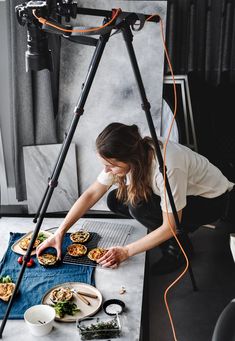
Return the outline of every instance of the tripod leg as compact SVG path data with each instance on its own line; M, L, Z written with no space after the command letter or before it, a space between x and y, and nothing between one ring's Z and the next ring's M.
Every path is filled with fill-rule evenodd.
M154 126L150 110L150 104L147 99L142 79L140 72L132 43L133 37L131 30L128 24L122 25L122 32L126 45L132 66L137 83L140 95L142 102L142 108L145 112L146 117L150 132L153 141L157 156L159 164L159 168L162 174L164 174L164 166L163 159L158 140ZM174 216L175 222L177 228L180 233L184 234L184 231L181 229L174 201L170 187L168 179L166 174L166 188L172 210ZM193 288L196 292L197 289L195 280L190 263L189 266L189 272L191 279Z
M51 177L48 180L48 182L47 187L45 191L42 199L40 203L37 211L34 217L33 222L33 223L37 223L37 220L40 215L40 214L42 207L43 204L45 200L47 193L49 189L50 180L52 179L56 168L58 163L59 157L56 161ZM61 147L60 154L64 144L65 143L65 139L64 140L63 145ZM65 134L65 137L66 139L67 134Z
M39 216L39 219L35 227L29 247L27 252L24 258L24 262L21 269L13 294L10 300L4 317L1 324L0 329L0 338L2 338L2 334L13 304L15 296L17 292L19 287L25 270L26 264L31 254L33 247L34 243L36 239L52 196L54 189L57 185L58 179L66 156L79 120L84 110L84 106L87 98L94 78L101 58L106 44L111 33L107 33L99 38L96 48L93 55L92 59L82 91L79 99L74 111L74 117L71 124L67 135L57 160L52 176L45 194L43 202L41 204L41 212Z

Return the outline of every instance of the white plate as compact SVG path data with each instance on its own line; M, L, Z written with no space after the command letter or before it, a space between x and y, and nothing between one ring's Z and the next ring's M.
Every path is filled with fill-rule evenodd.
M82 318L94 315L100 309L102 302L102 296L99 290L93 286L85 283L75 282L65 282L67 283L62 283L52 288L48 291L46 293L42 299L42 304L46 304L50 305L53 304L50 299L50 295L53 290L59 287L69 287L79 291L88 293L93 294L99 296L96 298L92 298L85 296L84 297L90 302L90 306L85 303L75 295L73 295L73 299L72 302L74 302L80 310L80 311L76 313L72 316L68 315L66 315L62 318L56 316L56 320L64 322L74 322L78 319L82 319Z
M11 250L16 253L21 255L25 255L27 251L28 250L23 250L19 245L20 241L25 238L31 236L33 233L33 231L30 232L24 235L19 239L11 246ZM50 232L45 230L40 230L39 233L43 233L46 237L49 237L54 234ZM36 251L36 249L33 249L31 255L35 255Z

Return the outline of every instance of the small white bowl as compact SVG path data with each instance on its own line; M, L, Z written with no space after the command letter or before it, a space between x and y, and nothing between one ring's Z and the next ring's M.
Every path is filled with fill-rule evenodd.
M37 336L42 336L47 334L50 333L53 327L53 323L55 318L55 311L53 307L47 305L39 304L41 305L36 305L31 307L25 311L24 315L24 319L32 335Z

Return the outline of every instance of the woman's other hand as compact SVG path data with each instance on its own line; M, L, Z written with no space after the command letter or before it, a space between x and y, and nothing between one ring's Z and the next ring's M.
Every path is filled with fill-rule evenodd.
M62 252L61 250L63 238L63 235L59 233L55 233L55 234L51 236L42 242L36 249L36 255L39 256L41 255L46 248L52 247L52 248L56 249L57 253L57 257L60 261L61 259Z
M108 249L108 250L104 256L97 260L97 264L98 263L104 267L116 268L118 267L120 263L129 258L129 255L127 247L123 247L117 246L116 247L112 247Z

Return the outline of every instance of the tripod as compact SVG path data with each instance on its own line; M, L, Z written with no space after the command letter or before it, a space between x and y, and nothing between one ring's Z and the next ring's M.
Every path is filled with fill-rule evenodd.
M32 236L30 244L25 256L19 276L16 282L14 291L9 302L7 309L0 328L0 338L2 338L2 334L6 323L17 292L19 288L27 263L30 258L31 253L52 196L54 190L57 185L59 176L75 131L79 120L83 113L85 104L93 81L100 61L106 45L110 37L111 31L107 29L105 33L100 35L100 36L96 43L94 38L90 38L90 44L96 46L85 81L83 85L80 97L74 111L74 115L67 134L64 141L46 190L34 221L37 222ZM150 104L147 99L145 90L132 43L133 37L131 29L127 19L123 20L117 17L115 24L115 28L121 31L126 44L131 63L138 87L142 103L142 109L144 110L150 132L154 145L159 164L159 168L162 174L164 174L164 165L162 156L150 110ZM173 213L177 229L180 233L184 233L180 227L180 224L167 176L166 177L166 188ZM189 265L189 271L192 283L193 289L197 290L195 279L192 270L190 263ZM113 12L103 11L105 12L95 10L94 15L109 14L109 17ZM133 12L130 17L133 18ZM91 14L91 10L89 10L89 14ZM83 9L84 14L85 9Z

